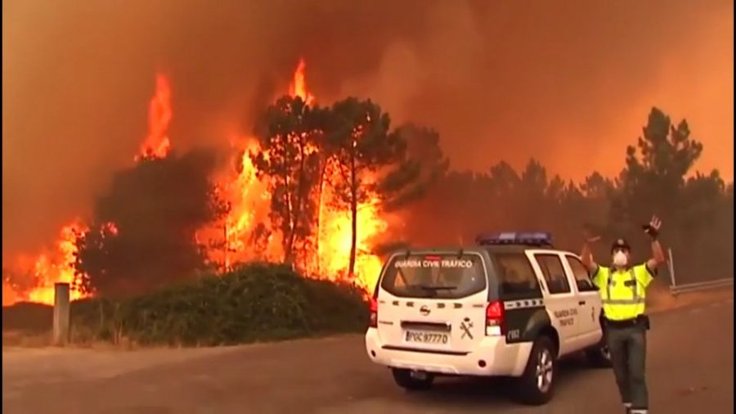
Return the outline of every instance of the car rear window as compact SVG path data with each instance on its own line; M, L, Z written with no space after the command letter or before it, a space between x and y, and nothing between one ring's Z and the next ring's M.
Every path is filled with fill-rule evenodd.
M500 293L504 299L530 298L541 297L541 292L538 280L532 267L526 255L522 252L492 253L498 279Z
M436 298L455 299L465 297L483 291L486 287L486 280L481 257L476 254L421 254L423 255L396 256L387 264L385 273L380 286L384 290L396 296L416 298Z

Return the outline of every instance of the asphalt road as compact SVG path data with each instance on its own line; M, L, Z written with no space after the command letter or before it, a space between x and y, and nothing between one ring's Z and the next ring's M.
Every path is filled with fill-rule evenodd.
M275 344L213 349L117 351L40 349L3 349L3 412L12 414L123 413L381 413L523 413L622 413L611 370L589 370L581 360L570 360L561 369L556 398L545 407L517 406L506 397L503 382L459 379L442 379L431 392L407 393L395 386L387 370L370 363L366 357L361 335ZM648 375L652 413L677 413L700 412L712 414L733 412L733 303L731 299L702 306L653 315L649 341Z

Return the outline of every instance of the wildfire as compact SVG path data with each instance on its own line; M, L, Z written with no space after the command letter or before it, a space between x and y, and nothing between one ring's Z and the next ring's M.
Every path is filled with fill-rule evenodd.
M306 64L305 59L301 58L294 73L292 81L289 86L289 95L295 97L300 97L308 106L315 102L315 97L310 93L308 91L306 85Z
M279 237L267 236L259 248L253 249L254 239L261 229L256 225L267 220L269 196L265 191L265 184L257 180L254 167L248 156L243 156L241 166L241 171L233 185L225 186L231 188L230 198L231 210L226 227L226 244L229 248L225 262L227 267L231 261L251 260L255 251L263 259L278 260L283 259ZM313 242L314 248L309 251L298 261L310 276L337 280L345 277L348 269L351 246L351 215L348 208L335 208L335 196L329 183L340 180L337 170L328 168L324 191L319 200L318 230ZM373 289L381 267L380 258L370 253L372 240L387 228L387 223L379 215L380 200L374 199L358 205L357 240L357 250L355 272L357 284L369 291ZM315 96L309 92L306 82L306 65L304 59L300 59L289 87L289 94L294 97L300 97L309 105L316 101ZM244 148L246 154L250 151L257 149L257 144L251 140Z
M140 148L140 154L135 157L136 161L142 157L149 157L164 158L168 153L171 146L169 138L167 134L169 126L173 116L171 104L171 87L168 79L164 74L157 74L155 83L156 87L155 93L149 104L148 117L148 134Z
M77 249L75 243L76 235L86 230L85 226L77 220L61 228L58 241L51 248L34 258L19 257L13 268L18 270L13 275L9 275L11 281L18 279L27 284L29 280L33 283L25 292L21 289L15 289L11 286L3 286L15 291L14 301L22 300L48 304L54 304L54 283L67 283L71 284L70 293L70 299L75 300L85 296L74 285L75 271L73 266ZM4 306L6 301L4 296Z
M4 283L3 306L20 300L24 300L48 304L54 304L54 283L71 283L70 299L75 300L85 296L73 286L75 271L73 265L77 251L75 243L76 235L88 229L77 219L71 223L63 226L53 248L40 254L34 258L19 257L12 266L12 274L7 276L14 281L21 281L23 283ZM133 158L139 160L145 157L164 158L170 150L170 141L167 134L173 114L171 103L171 90L169 81L165 75L157 74L155 80L155 92L149 104L148 117L148 133L140 148L140 153ZM116 223L107 223L106 228L113 234L117 234Z
M210 246L210 258L219 262L227 269L237 262L253 260L284 260L279 233L268 228L270 201L266 182L257 178L255 168L248 154L258 148L256 139L239 136L232 140L237 168L222 172L215 178L216 188L231 207L224 223L198 232L198 239L220 240ZM319 197L319 217L314 238L299 263L308 276L339 280L346 277L351 247L351 214L347 207L337 208L330 183L339 181L338 172L333 168L327 168L324 188ZM19 298L49 304L53 303L54 282L74 282L75 235L87 229L78 220L62 228L59 239L52 250L41 254L31 261L31 273L35 283L32 288L20 289L27 293L22 294L15 288ZM380 200L375 199L359 204L358 210L355 276L355 283L369 291L373 289L381 267L380 259L371 253L373 239L387 229L387 224L380 214ZM149 104L148 117L148 132L135 159L167 157L171 147L167 131L173 117L170 82L164 74L157 74L155 92ZM300 59L288 89L291 96L299 96L310 106L317 100L307 89L305 60ZM81 292L72 290L71 299L82 298ZM107 223L111 232L118 233L114 223Z
M199 236L212 238L212 235L220 234L219 238L224 241L219 249L211 249L209 253L211 259L222 263L225 269L230 269L234 263L252 260L265 260L276 261L282 259L280 248L280 238L267 234L263 224L269 221L269 206L270 196L267 191L266 183L258 179L255 167L247 153L258 149L256 141L251 138L238 137L232 140L234 158L237 168L225 172L216 179L220 193L230 205L230 212L219 229L203 229Z

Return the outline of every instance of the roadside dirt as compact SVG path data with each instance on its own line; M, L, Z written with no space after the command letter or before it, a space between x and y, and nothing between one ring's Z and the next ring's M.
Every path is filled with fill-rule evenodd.
M728 286L723 288L697 292L683 293L673 297L667 286L653 285L647 295L647 306L650 313L661 312L704 303L723 301L733 297L733 286Z

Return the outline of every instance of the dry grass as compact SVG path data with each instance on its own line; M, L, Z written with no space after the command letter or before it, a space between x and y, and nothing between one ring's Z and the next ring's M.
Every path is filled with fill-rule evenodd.
M2 343L3 347L16 347L37 348L50 346L51 342L51 337L50 332L39 333L35 333L20 331L9 331L3 330L2 337Z

